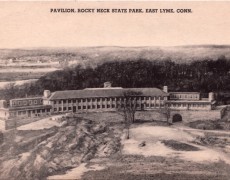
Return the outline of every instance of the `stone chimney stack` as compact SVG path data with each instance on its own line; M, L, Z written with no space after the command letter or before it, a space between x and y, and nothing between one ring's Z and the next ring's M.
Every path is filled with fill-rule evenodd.
M111 82L104 82L104 88L111 88L112 86Z
M7 108L7 104L6 100L0 100L0 108Z
M166 93L168 93L168 86L163 86L163 91Z
M43 98L48 98L51 94L50 90L44 90L43 96L45 97Z
M210 92L209 95L209 100L210 102L215 100L215 97L213 92Z

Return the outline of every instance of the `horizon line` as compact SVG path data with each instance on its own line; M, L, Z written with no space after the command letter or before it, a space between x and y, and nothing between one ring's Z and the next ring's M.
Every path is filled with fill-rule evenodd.
M45 46L23 47L11 47L13 48L8 47L4 48L0 48L0 50L23 50L28 49L26 50L33 49L42 49L46 48L53 49L59 49L76 48L102 48L106 47L127 48L147 48L151 47L160 48L165 47L163 48L176 47L197 47L201 46L206 47L211 46L222 47L220 46L225 47L230 46L230 42L229 44L197 44L179 45L171 45L173 46L165 45L157 45L147 46L143 45L137 46L129 46L115 45L111 45L91 46L62 46L64 47L58 46Z

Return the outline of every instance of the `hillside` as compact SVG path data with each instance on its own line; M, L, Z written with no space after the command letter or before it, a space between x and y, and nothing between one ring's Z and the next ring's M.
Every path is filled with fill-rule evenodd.
M98 62L133 59L132 60L140 59L155 60L161 60L170 59L175 62L179 62L182 63L187 62L191 62L195 60L212 59L216 59L220 56L225 56L226 58L230 58L230 46L214 45L201 45L197 46L185 46L163 47L90 47L68 48L54 48L20 49L0 49L0 60L15 58L23 60L40 60L42 59L46 61L50 60L50 59L63 61L63 59L72 60L80 60L78 61L87 60L92 60Z

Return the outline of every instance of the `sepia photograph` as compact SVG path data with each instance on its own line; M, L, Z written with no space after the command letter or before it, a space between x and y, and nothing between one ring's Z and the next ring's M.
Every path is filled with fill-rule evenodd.
M216 2L212 1L200 2L171 2L0 2L0 180L163 180L230 180L230 13L230 2Z

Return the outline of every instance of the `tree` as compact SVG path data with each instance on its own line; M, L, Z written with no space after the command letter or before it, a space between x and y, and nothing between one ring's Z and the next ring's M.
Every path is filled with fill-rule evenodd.
M170 118L170 112L171 114L170 108L166 105L165 104L164 108L161 109L161 113L165 116L168 124L170 124L169 120Z
M135 122L135 114L138 109L138 101L137 97L141 95L143 93L135 91L127 90L128 91L124 91L120 100L118 107L118 112L122 115L124 119L125 127L127 129L127 133L126 138L129 139L130 137L129 131L130 127L131 124Z

